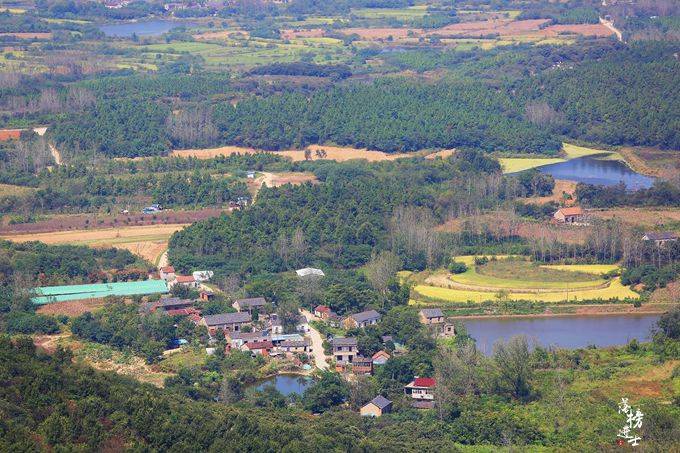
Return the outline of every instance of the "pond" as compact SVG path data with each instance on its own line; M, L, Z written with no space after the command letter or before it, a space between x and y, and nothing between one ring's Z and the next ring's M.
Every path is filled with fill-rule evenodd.
M538 170L544 173L552 175L555 179L563 179L597 185L611 186L623 182L629 190L637 190L643 188L648 188L652 186L655 179L635 172L627 166L624 162L613 160L602 160L592 156L572 159L564 162L538 167Z
M257 390L261 390L268 386L274 386L279 392L285 396L295 393L302 395L307 388L312 384L313 379L307 376L286 374L280 374L258 382L252 386Z
M511 337L517 335L526 335L532 343L540 345L544 347L555 346L563 348L582 348L591 345L602 347L624 345L634 338L640 341L649 341L652 328L659 319L660 315L601 315L585 316L574 316L527 318L508 318L478 319L464 320L463 322L469 333L476 340L478 348L485 354L491 354L494 343L500 340L506 341Z
M119 37L131 37L134 33L138 36L158 36L180 26L191 27L196 25L195 23L186 21L164 20L151 20L149 21L141 21L105 24L99 26L99 28L106 36Z

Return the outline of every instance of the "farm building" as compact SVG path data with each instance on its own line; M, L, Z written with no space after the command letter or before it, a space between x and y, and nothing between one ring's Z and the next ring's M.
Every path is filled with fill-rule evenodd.
M372 363L374 366L377 365L383 365L389 360L391 356L390 355L387 351L382 350L377 352L372 356Z
M176 274L175 270L173 266L164 266L159 269L159 274L161 279L168 281L174 280L176 276Z
M443 323L445 319L442 310L439 308L430 308L428 309L424 309L420 310L419 315L420 321L422 324L429 325Z
M175 279L171 284L172 285L181 285L189 288L193 288L195 289L199 287L199 283L197 282L193 276L189 276L177 275Z
M144 281L108 283L93 284L41 287L35 289L36 296L31 299L34 304L41 305L56 302L104 298L111 296L136 296L168 293L167 283L163 280L146 280Z
M562 208L555 212L553 216L556 221L562 223L567 223L574 224L583 223L585 220L585 214L582 208L578 206L572 207Z

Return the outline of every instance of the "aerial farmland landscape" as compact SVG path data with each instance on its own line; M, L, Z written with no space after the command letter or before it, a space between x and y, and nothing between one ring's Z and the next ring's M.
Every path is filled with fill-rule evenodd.
M0 452L516 452L680 451L680 1L669 0L0 0Z

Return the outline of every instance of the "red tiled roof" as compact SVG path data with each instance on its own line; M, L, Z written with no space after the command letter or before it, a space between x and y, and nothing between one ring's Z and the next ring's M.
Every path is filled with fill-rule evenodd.
M270 341L254 341L256 342L247 343L246 345L249 349L253 350L254 349L272 349L274 344Z
M185 276L179 275L177 276L176 277L176 282L179 283L191 283L195 282L195 280L193 276Z
M435 387L436 383L435 379L433 378L419 377L414 380L413 384L417 387L423 387L427 388L431 387Z
M379 351L374 354L373 353L372 359L374 359L374 360L381 357L385 357L389 359L391 357L389 353L385 351L381 350L382 351Z
M562 208L557 212L561 212L563 215L567 216L580 215L584 214L583 213L582 207L577 206L573 207Z
M331 309L327 306L323 305L319 305L313 310L316 312L329 312L330 310Z
M175 273L175 270L173 266L164 266L166 267L161 267L160 270L165 273Z

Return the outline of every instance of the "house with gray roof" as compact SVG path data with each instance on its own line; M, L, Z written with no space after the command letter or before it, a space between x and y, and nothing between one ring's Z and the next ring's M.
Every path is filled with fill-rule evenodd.
M369 402L360 409L360 415L365 416L379 417L384 414L390 412L392 408L392 401L389 400L381 395L379 395Z
M370 310L358 313L349 316L343 321L343 325L346 329L357 328L363 328L369 325L373 325L378 323L381 319L381 315L375 310Z
M236 313L225 313L205 316L201 319L200 324L205 325L208 329L211 335L220 330L227 332L240 332L244 326L251 326L252 318L249 312L238 312Z
M247 312L252 314L253 310L257 310L258 312L262 312L267 303L264 297L259 297L255 298L251 298L239 299L235 300L231 306L240 312Z

